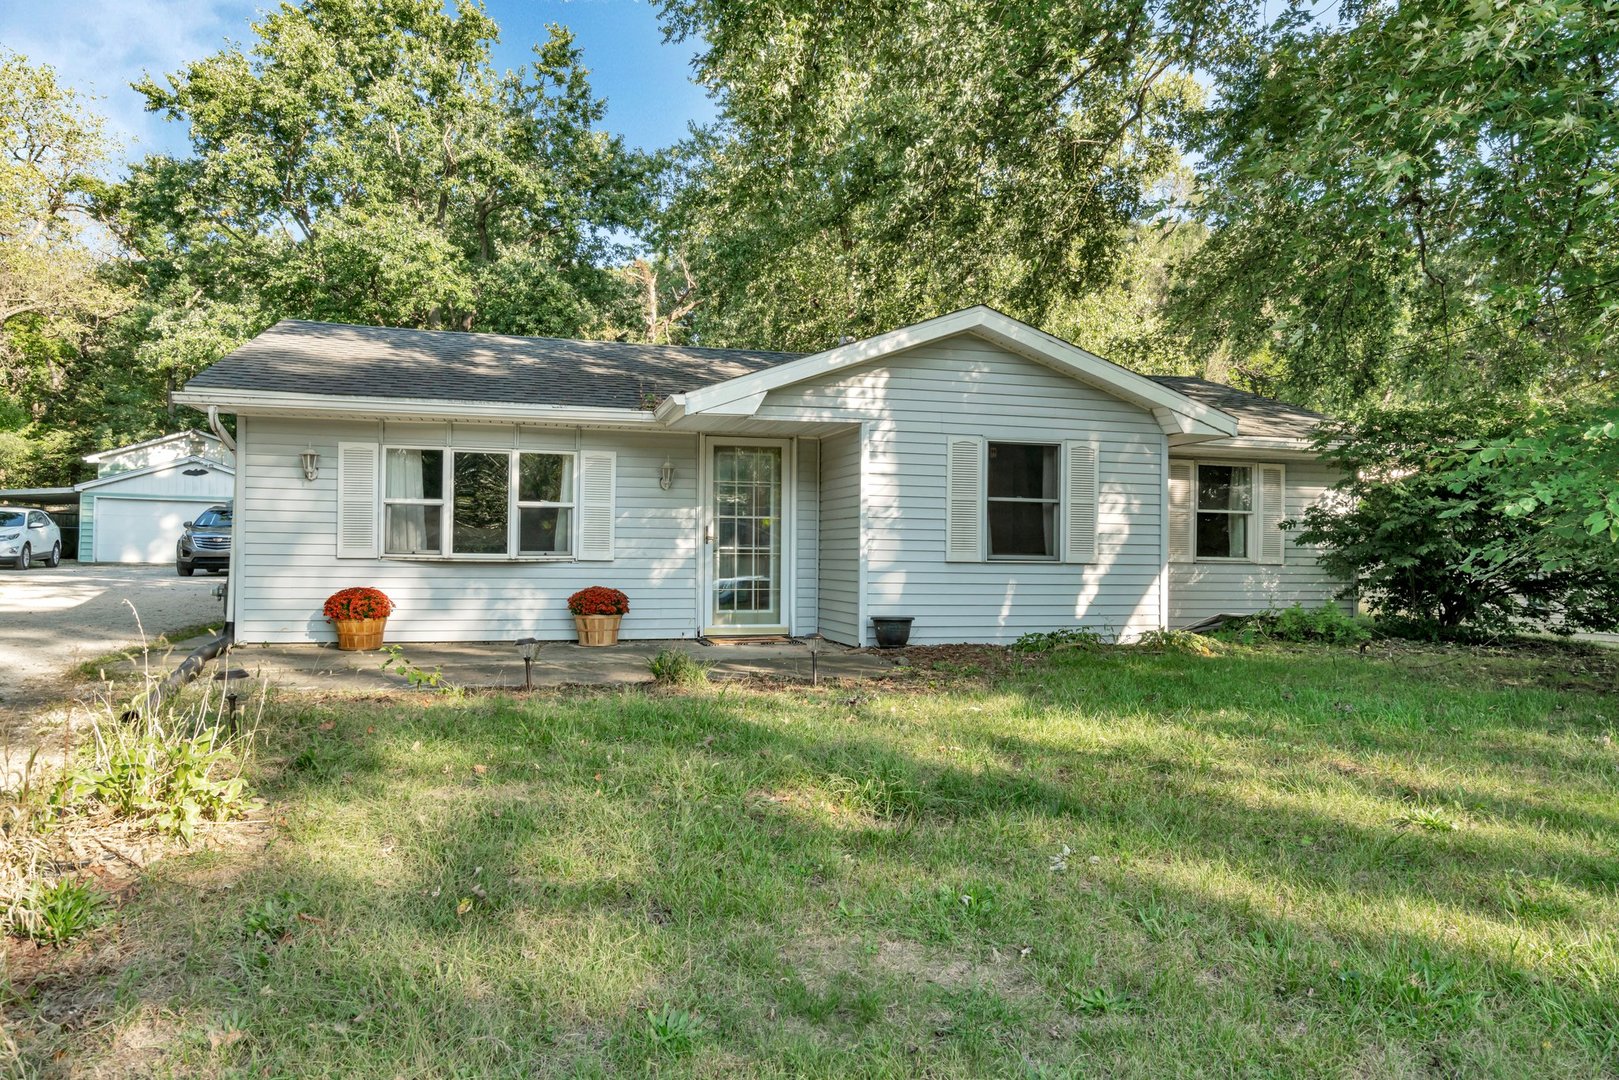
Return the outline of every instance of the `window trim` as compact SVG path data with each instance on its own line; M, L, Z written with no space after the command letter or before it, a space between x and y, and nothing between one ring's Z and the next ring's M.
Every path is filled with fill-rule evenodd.
M382 443L381 448L380 475L377 487L381 534L378 557L385 560L475 563L558 563L578 561L578 542L579 454L577 450L515 449L409 443ZM500 455L508 456L507 547L504 553L454 553L453 548L454 526L454 460L457 453ZM442 452L441 475L441 498L387 498L387 454L397 450ZM387 551L387 509L389 505L410 506L435 506L441 509L438 552L392 553ZM571 498L563 502L519 501L518 496L520 454L563 457L570 458L571 490L564 493ZM568 552L553 554L519 554L520 532L519 509L569 508Z
M1258 490L1259 464L1254 462L1195 459L1191 462L1193 472L1191 482L1190 533L1192 563L1227 564L1259 564L1256 554L1257 524L1259 515ZM1250 509L1246 511L1218 510L1202 510L1200 506L1200 470L1205 466L1249 469L1249 495ZM1244 533L1246 554L1241 556L1203 556L1198 549L1198 516L1203 513L1217 513L1246 518Z
M983 477L982 528L983 562L1048 564L1063 562L1065 549L1064 518L1066 484L1064 443L1010 439L993 439L985 437L983 441L982 461ZM990 455L994 446L1028 446L1051 451L1056 474L1056 498L996 497L989 495ZM997 555L993 553L993 541L989 518L989 509L992 502L1053 505L1053 555L1033 555L1019 554Z

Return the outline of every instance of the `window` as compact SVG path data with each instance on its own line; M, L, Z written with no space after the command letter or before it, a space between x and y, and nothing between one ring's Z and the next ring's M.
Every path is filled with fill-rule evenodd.
M1248 559L1248 537L1253 508L1252 468L1248 466L1198 464L1196 468L1195 556L1199 559Z
M47 520L44 514L37 511L32 511L28 517L28 526L31 528L43 528L47 526Z
M438 555L443 553L444 467L445 450L390 449L385 451L384 500L384 553L389 554L425 554Z
M517 515L518 521L518 550L520 555L565 555L569 553L574 489L573 459L570 455L518 453Z
M563 557L571 555L574 459L572 454L389 448L385 452L383 493L385 554L466 557Z
M232 510L228 508L211 508L206 510L195 519L194 525L199 528L222 527L229 527L232 523Z
M988 548L990 558L1034 559L1057 559L1057 524L1060 502L1058 446L992 442L988 444L987 492Z

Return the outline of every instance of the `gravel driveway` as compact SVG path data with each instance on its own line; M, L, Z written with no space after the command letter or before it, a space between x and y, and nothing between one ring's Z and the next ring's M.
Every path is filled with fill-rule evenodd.
M141 627L149 640L158 634L222 618L223 607L212 591L224 576L179 577L171 566L84 565L64 561L56 570L39 566L26 572L0 568L0 717L16 717L31 708L66 695L72 686L68 675L81 662L141 641Z

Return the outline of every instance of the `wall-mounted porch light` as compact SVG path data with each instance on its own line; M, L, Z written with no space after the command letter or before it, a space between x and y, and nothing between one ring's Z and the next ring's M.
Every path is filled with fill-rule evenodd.
M659 485L662 490L669 490L673 482L675 471L675 467L671 460L666 457L660 468L659 479Z
M313 481L318 478L319 468L319 453L312 446L300 454L300 458L304 477L308 481Z

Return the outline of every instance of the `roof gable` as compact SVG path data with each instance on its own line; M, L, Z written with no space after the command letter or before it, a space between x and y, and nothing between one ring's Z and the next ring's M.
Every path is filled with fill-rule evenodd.
M673 397L658 408L658 418L667 422L694 415L752 416L770 391L823 375L879 363L883 358L960 334L972 334L1150 411L1167 433L1214 438L1235 436L1239 427L1235 418L1215 407L1103 359L1079 347L990 308L980 305L780 364Z
M217 460L194 455L189 455L182 458L164 461L141 468L111 473L75 485L75 490L82 491L192 467L234 476L234 467Z

